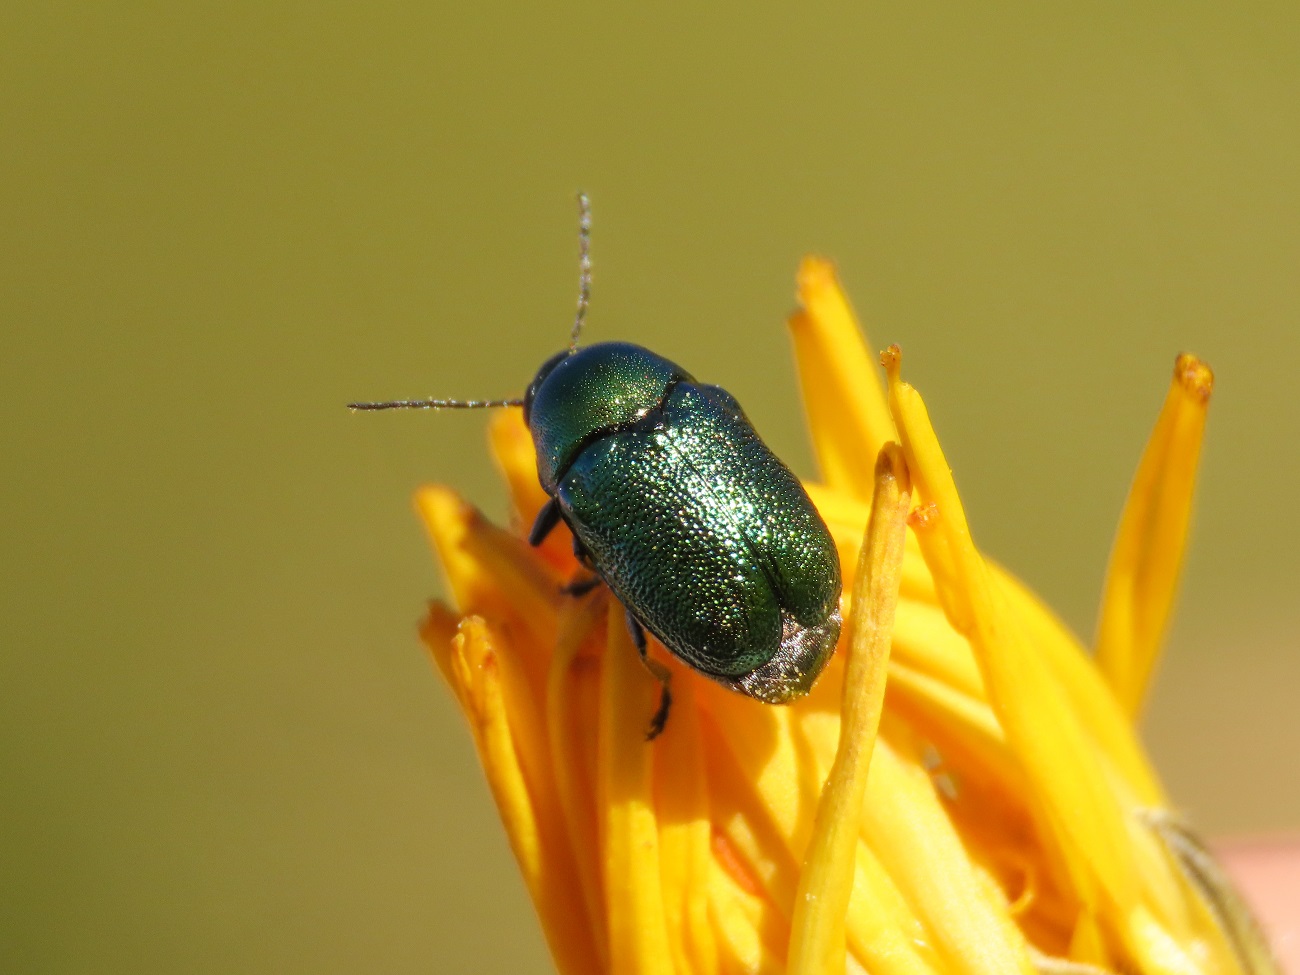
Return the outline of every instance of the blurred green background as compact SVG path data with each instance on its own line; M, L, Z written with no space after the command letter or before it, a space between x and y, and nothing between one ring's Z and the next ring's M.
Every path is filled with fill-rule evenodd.
M1178 350L1205 356L1219 373L1184 597L1144 731L1175 797L1214 836L1300 828L1297 461L1300 292L1300 8L1293 3L878 5L511 5L263 3L7 3L0 10L0 378L4 395L0 617L0 970L7 972L546 972L546 954L460 720L415 639L414 621L441 583L409 504L418 483L443 480L502 514L481 415L349 415L351 398L516 395L569 328L575 276L574 189L593 194L596 287L588 338L644 342L735 392L770 443L802 473L812 473L783 326L801 253L834 256L877 347L900 341L957 473L978 539L1089 636L1114 522Z

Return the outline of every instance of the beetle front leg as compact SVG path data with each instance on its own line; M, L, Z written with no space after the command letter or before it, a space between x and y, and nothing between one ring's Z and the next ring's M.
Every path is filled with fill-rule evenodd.
M530 545L535 547L541 544L545 539L557 526L561 519L561 510L557 499L551 498L540 510L529 533L528 541Z
M644 628L630 610L625 610L625 618L633 641L641 661L646 668L661 684L661 692L659 705L651 720L646 736L646 742L652 741L662 733L669 715L672 699L670 690L671 674L667 667L657 661L650 659L648 655L647 640Z

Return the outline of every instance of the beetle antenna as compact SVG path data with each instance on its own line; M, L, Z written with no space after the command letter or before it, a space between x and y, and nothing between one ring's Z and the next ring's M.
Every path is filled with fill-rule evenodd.
M591 210L590 201L585 193L580 192L577 197L579 212L579 287L576 313L569 344L569 352L573 353L577 350L579 336L584 324L590 300L591 282L590 240L591 230Z
M589 198L584 192L579 192L577 198L579 213L579 283L577 308L568 348L570 354L576 351L590 301L591 283L590 239L591 231L591 207ZM376 411L398 409L480 409L520 407L524 405L524 399L466 400L428 398L427 399L348 403L347 408L353 411Z
M395 409L479 409L513 407L523 407L523 399L477 400L434 399L422 399L379 402L359 402L346 404L349 410L356 411L373 411Z

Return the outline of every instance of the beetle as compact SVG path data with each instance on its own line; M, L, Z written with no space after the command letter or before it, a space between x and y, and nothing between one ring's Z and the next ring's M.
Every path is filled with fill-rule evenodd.
M628 626L641 659L662 684L661 700L646 737L653 740L664 727L671 702L667 670L647 656L647 631L687 666L745 695L778 705L808 693L835 648L841 628L839 605L842 583L838 556L831 535L800 482L760 439L736 399L719 386L702 384L677 364L631 342L606 342L577 346L590 298L590 206L580 194L580 264L578 308L567 347L543 362L521 400L415 400L348 404L355 410L521 407L535 447L539 480L548 498L530 531L529 542L538 546L562 521L571 530L576 558L594 575L567 588L575 595L603 582L625 609Z

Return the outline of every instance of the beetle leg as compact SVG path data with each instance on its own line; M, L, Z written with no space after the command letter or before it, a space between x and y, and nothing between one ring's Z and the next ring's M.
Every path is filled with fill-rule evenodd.
M657 673L656 677L662 681L661 692L659 705L651 719L650 724L645 736L647 742L652 741L662 733L667 721L671 707L672 698L668 682L669 675L665 669L661 678ZM657 663L653 661L647 661L647 666ZM656 673L652 668L651 672Z
M661 684L660 702L646 733L646 741L652 741L662 733L669 715L672 699L670 689L671 672L662 664L648 657L646 634L644 628L630 610L625 610L625 619L641 661L646 668Z
M572 546L573 554L580 564L589 569L594 569L594 565L589 552L579 538L575 532L572 536Z
M648 654L646 633L643 627L630 610L625 608L625 620L639 656L643 662L648 662Z
M529 533L528 541L531 546L538 546L561 521L561 510L557 499L551 498L540 510Z
M577 598L583 596L590 592L600 584L601 580L599 576L593 575L589 577L577 579L561 587L561 593Z

